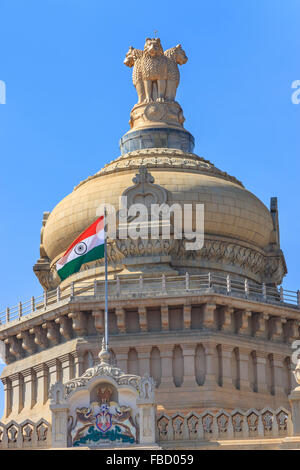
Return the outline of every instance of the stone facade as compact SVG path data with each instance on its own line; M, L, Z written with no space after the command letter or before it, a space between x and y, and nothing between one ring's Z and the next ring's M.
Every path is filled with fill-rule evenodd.
M5 391L5 410L0 425L0 448L63 447L86 442L86 432L95 433L118 415L124 418L127 439L134 437L136 443L154 445L154 441L163 448L253 448L256 442L268 449L300 445L291 435L299 435L299 402L294 379L292 372L292 344L299 336L300 294L287 292L278 287L287 271L284 256L280 247L277 199L271 197L270 210L236 178L215 167L211 162L193 154L194 138L183 127L183 112L175 98L179 77L178 65L186 64L187 58L180 45L164 53L159 40L147 38L144 50L129 49L124 63L133 69L133 81L139 99L131 113L131 129L121 140L121 156L108 164L96 174L79 183L50 213L44 213L41 233L40 256L33 269L44 289L44 295L0 314L0 340L5 352L6 365L1 377ZM115 236L107 241L108 277L108 322L110 361L103 366L104 356L98 355L104 331L104 260L84 264L80 270L61 282L55 266L70 245L98 216L99 205L108 203L118 211L120 198L125 196L131 205L138 201L148 207L153 202L182 208L188 204L194 217L198 203L204 205L204 244L199 249L185 250L186 239L177 237L174 220L159 219L157 239L121 237L122 224L118 225ZM156 387L147 399L142 395L145 382ZM162 227L170 227L170 238L162 238Z

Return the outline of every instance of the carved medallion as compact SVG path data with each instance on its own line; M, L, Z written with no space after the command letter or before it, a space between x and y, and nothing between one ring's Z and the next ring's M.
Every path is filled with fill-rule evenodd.
M163 119L165 112L165 107L163 104L155 103L151 103L146 107L144 112L146 117L151 121L159 121Z

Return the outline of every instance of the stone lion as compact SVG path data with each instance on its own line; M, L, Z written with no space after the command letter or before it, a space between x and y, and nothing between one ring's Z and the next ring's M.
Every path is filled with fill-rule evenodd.
M175 101L176 92L179 84L180 79L180 75L178 65L182 65L186 63L188 59L180 44L165 51L164 54L167 59L167 82L166 86L165 99L168 101Z
M132 79L138 95L138 104L139 104L145 101L145 93L142 72L142 63L143 51L139 49L135 49L131 45L125 57L124 64L130 68L134 67L133 68Z
M147 103L157 100L163 102L165 98L166 85L168 70L166 55L165 57L162 46L159 38L147 38L144 47L144 52L142 57L141 66L142 75L146 97L144 98Z

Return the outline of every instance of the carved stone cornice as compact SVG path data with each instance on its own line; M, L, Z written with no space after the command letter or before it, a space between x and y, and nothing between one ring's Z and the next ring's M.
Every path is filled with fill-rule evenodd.
M189 169L203 174L207 174L211 176L216 176L244 187L242 183L234 177L218 169L209 161L192 153L187 153L181 150L175 149L160 149L152 148L134 151L121 156L104 166L104 168L94 175L79 183L73 190L77 190L80 186L93 179L118 171L124 171L130 169L137 169L141 166L145 166L148 168L160 168Z

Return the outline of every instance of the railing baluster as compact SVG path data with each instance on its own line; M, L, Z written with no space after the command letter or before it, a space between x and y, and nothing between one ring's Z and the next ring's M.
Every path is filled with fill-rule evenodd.
M249 284L248 279L245 279L244 282L245 296L248 297L249 293Z
M263 299L266 300L267 300L267 292L266 285L264 282L262 285L262 291Z
M139 278L139 292L141 293L143 290L143 278L141 275Z
M22 303L20 300L19 305L18 312L19 320L22 316Z
M226 278L226 282L227 292L229 295L231 292L231 276L228 274Z
M56 295L57 301L58 303L61 299L61 294L60 285L58 285L56 291Z
M117 276L116 283L116 287L117 295L119 296L121 293L121 289L119 276Z
M209 271L208 276L208 288L210 289L212 286L212 275Z
M10 321L10 309L8 306L6 309L6 322L9 323Z
M297 305L300 310L300 290L297 290Z
M162 277L162 291L165 292L166 290L166 281L165 274L163 274Z
M45 289L44 294L44 307L46 310L47 304L47 292Z
M74 286L74 282L71 282L70 287L70 296L73 297L74 297L75 290Z
M186 290L187 292L190 288L190 277L188 272L186 272L185 279Z
M35 299L33 295L31 298L31 312L34 312L35 310Z
M283 288L281 285L280 290L280 301L283 302L284 300Z

